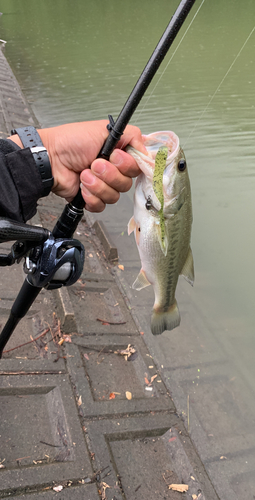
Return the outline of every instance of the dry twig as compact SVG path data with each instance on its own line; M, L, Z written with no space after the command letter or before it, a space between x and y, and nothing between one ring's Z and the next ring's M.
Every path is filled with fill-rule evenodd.
M38 336L35 338L25 343L15 347L8 350L3 351L3 353L7 353L17 349L34 342L36 341L43 336L49 331L50 331L50 328L48 328Z

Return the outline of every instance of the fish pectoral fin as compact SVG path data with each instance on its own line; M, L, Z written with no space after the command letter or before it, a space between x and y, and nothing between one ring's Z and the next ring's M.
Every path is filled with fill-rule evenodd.
M168 247L168 238L166 233L162 234L162 228L160 224L157 224L156 227L156 232L161 249L165 257L167 255Z
M136 223L134 217L133 215L129 221L128 226L128 235L129 235L134 231L136 227Z
M194 268L193 257L192 252L190 246L189 248L188 255L182 270L180 274L183 275L183 276L193 287L194 281Z
M141 270L132 286L132 288L139 291L140 290L152 284L149 282L143 269L141 269Z
M160 312L153 310L151 318L151 330L153 335L161 335L165 330L169 331L180 325L180 315L178 307L176 300L169 308L166 312Z

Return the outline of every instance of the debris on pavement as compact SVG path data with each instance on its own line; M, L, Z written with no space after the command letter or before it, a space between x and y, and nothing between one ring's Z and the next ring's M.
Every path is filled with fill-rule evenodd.
M168 486L168 488L174 491L177 491L181 493L184 493L188 491L189 487L188 485L180 484L172 484Z

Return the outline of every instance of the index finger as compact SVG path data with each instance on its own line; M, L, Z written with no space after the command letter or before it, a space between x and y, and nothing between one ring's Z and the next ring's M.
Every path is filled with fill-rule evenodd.
M127 125L122 136L116 146L118 148L123 150L127 145L129 145L147 155L147 151L144 145L144 139L142 135L141 131L138 127L131 125Z

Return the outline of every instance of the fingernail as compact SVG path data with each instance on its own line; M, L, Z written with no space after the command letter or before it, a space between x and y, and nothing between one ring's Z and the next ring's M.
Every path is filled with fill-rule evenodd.
M116 166L120 166L122 164L123 160L122 155L116 150L114 151L113 152L110 157L110 162L114 164Z
M94 176L88 168L85 175L83 174L82 184L85 185L93 185L95 182L95 178Z
M103 175L106 169L106 165L104 161L97 161L99 162L95 162L93 166L93 170L96 174Z

